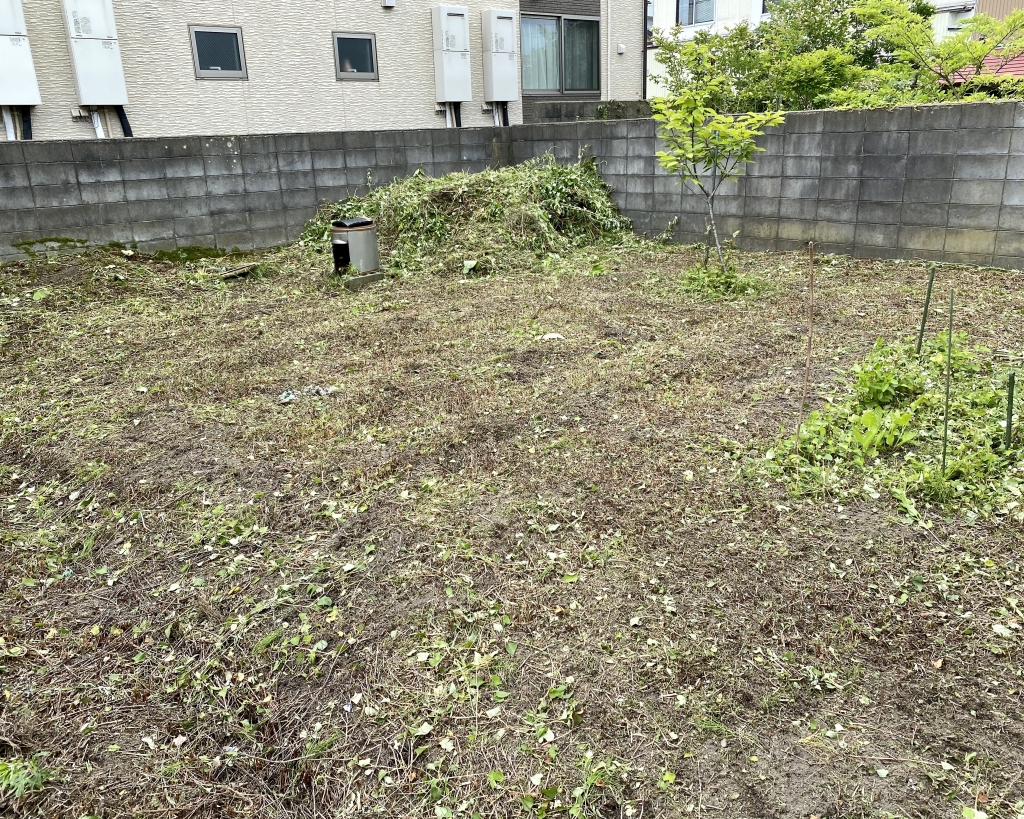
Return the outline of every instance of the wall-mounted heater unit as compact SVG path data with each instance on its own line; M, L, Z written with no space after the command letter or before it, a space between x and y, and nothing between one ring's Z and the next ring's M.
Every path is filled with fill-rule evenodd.
M515 12L511 10L486 9L482 11L484 100L493 104L496 125L509 125L507 103L519 99L519 80Z
M436 102L444 104L449 126L461 127L461 103L472 101L472 89L468 8L463 6L439 6L432 9L433 24Z
M41 104L40 93L29 44L21 0L0 0L0 102L7 138L13 141L17 136L14 114L20 112L22 121L21 134L23 139L32 139L30 107Z
M123 106L129 103L117 34L112 0L62 0L72 66L80 105L91 108L114 107L118 112L119 117L123 117ZM100 138L104 136L99 114L93 111L93 123ZM128 126L124 136L132 135ZM122 118L122 128L127 125L126 119Z

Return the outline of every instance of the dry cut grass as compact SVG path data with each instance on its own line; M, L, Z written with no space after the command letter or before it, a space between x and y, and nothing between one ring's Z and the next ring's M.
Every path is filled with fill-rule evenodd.
M1024 813L1021 633L1024 535L1008 524L927 517L908 522L887 498L845 505L830 497L794 499L757 468L770 442L795 423L804 349L805 263L800 255L744 255L740 266L770 280L768 291L742 301L705 303L680 286L681 272L701 254L689 249L642 246L555 258L522 275L462 280L412 276L351 296L326 279L326 257L298 247L267 254L247 277L221 282L214 262L173 265L113 252L37 259L0 269L2 567L0 581L0 814L19 817L197 817L486 816L961 817L965 808L1000 818ZM822 393L880 337L904 338L916 327L926 275L922 264L829 259L820 272L812 393ZM1002 271L941 268L938 286L971 295L959 318L976 343L1020 350L1024 344L1024 277ZM23 772L24 792L17 796L4 770Z

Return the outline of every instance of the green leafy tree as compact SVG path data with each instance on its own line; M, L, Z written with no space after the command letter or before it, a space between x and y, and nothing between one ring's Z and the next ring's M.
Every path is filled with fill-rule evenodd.
M754 29L745 23L719 35L703 31L690 40L682 39L680 29L656 36L656 59L665 70L658 78L674 97L687 88L702 90L716 80L708 105L721 112L792 110L826 107L873 107L1024 95L1024 81L998 74L1003 65L1024 52L1024 10L1012 13L1004 22L979 14L967 22L960 32L940 40L935 37L931 19L936 9L922 0L773 0L769 18Z
M855 34L856 27L850 7L853 0L826 0L821 4L807 0L778 0L768 21L753 29L744 22L722 34L700 32L691 39L683 39L679 28L655 36L656 60L664 69L661 76L652 78L666 86L669 96L678 94L685 88L704 89L711 80L720 79L711 107L722 112L762 111L775 109L796 110L812 107L835 88L849 84L856 75L854 67L860 57L847 48Z
M1016 95L1021 89L1018 79L999 75L999 71L1009 62L1024 53L1024 9L1014 11L1002 22L982 13L966 21L957 33L938 40L929 21L898 0L868 0L855 7L856 15L870 26L867 35L887 44L892 53L880 68L884 74L882 86L896 75L910 80L909 92L931 100L976 98L980 96ZM879 81L868 72L861 84ZM885 62L898 66L894 71Z
M723 270L726 266L716 222L715 197L725 183L738 177L757 152L765 149L756 146L756 139L763 134L764 128L781 124L784 116L777 112L752 113L733 115L719 113L707 103L720 92L721 79L713 79L701 94L685 88L676 96L654 100L652 104L654 119L660 124L659 133L667 149L656 153L657 159L666 171L679 177L681 182L705 200L719 262Z

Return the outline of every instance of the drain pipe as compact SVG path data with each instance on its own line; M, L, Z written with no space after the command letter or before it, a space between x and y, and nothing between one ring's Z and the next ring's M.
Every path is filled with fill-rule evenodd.
M461 105L461 101L452 103L454 111L454 115L455 125L456 128L462 128Z
M31 112L31 107L26 105L21 107L22 131L22 139L30 142L33 138Z
M9 106L2 106L2 115L6 131L7 141L12 142L17 140L15 125Z
M105 139L106 137L103 127L101 118L98 110L93 110L91 113L91 120L96 133L96 139Z
M507 101L501 103L502 111L502 123L504 127L510 127L508 108L509 103Z
M446 128L452 128L453 126L452 112L451 103L445 102L444 104L445 108L446 124Z
M133 137L133 131L123 106L121 105L115 106L115 111L118 117L124 137L129 138Z

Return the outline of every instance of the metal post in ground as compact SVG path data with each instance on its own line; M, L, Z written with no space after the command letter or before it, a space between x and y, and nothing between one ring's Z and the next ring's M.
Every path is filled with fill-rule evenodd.
M916 355L920 356L921 354L926 327L936 270L936 263L929 263L929 278L925 301L916 348Z
M950 392L952 364L953 332L953 319L955 291L951 291L950 299L949 320L947 346L945 404L942 458L942 474L944 480L946 471L947 461L948 434L949 422Z
M1005 438L1005 448L1009 451L1013 442L1013 417L1015 384L1015 373L1011 372L1008 378L1007 391L1007 408Z

